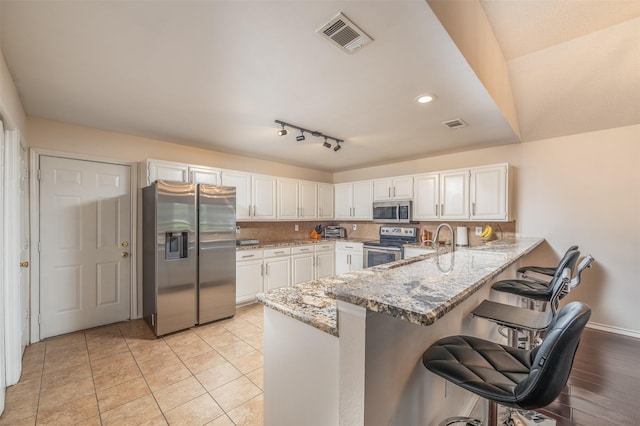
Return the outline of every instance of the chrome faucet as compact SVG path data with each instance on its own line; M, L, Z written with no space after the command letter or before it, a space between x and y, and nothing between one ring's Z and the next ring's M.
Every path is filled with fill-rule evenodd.
M448 228L450 232L451 238L452 251L456 250L455 249L455 235L452 227L447 223L441 223L436 229L436 230L433 237L433 241L432 243L435 249L439 249L439 236L440 230L444 227Z

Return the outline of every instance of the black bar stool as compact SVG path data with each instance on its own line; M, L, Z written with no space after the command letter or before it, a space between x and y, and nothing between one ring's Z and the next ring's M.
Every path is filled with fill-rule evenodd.
M536 273L541 275L545 275L551 278L555 273L558 267L528 266L517 268L517 272L523 276L523 278L527 278L527 273ZM570 251L579 250L579 248L576 244L568 248L563 256L563 257L567 255ZM532 281L537 281L534 277Z
M560 294L568 285L575 265L580 253L573 249L562 259L550 284L540 291L535 293L531 293L532 299L547 302L551 305L551 311L542 311L532 310L489 300L485 300L481 303L471 312L472 316L483 318L496 323L500 326L508 329L508 343L515 348L519 345L518 333L523 333L525 337L526 347L530 347L536 337L546 330L556 313L559 303Z
M533 410L544 407L556 399L567 382L581 335L591 313L589 306L580 302L571 302L562 308L550 324L545 338L539 346L532 350L514 348L471 336L453 336L442 338L429 347L422 356L423 365L430 371L457 385L486 399L492 404L499 404L516 409ZM452 420L476 424L478 420L457 417L445 420L440 425L452 424Z
M550 282L521 280L515 279L498 281L492 285L492 290L508 293L523 297L540 301L544 301L544 294L548 294ZM582 274L585 269L590 268L595 260L590 254L582 259L578 265L576 270L576 274L562 291L559 297L561 299L567 295L570 290L578 286L581 282Z

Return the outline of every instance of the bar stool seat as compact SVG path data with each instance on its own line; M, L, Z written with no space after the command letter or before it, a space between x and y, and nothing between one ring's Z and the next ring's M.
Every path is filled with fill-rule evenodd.
M423 364L428 370L452 383L484 398L491 402L518 409L533 410L541 408L553 402L560 393L567 382L581 335L591 313L589 306L580 302L571 302L561 309L550 324L545 338L539 346L531 350L519 349L471 336L453 336L442 338L430 346L424 353L422 359Z

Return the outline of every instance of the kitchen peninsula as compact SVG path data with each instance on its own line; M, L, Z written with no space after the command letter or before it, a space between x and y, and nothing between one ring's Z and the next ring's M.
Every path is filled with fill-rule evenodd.
M477 401L473 396L427 373L420 362L421 353L433 342L444 335L469 334L498 340L502 339L487 322L469 318L468 314L476 305L489 296L491 281L513 275L523 257L544 241L534 238L517 238L477 247L459 249L453 252L426 255L272 291L257 297L265 305L264 356L265 403L264 412L265 424L345 425L434 424L446 416L466 414Z

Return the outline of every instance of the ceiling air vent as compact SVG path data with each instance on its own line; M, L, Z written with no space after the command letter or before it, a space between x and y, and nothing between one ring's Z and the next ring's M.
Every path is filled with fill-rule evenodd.
M467 123L463 121L464 120L457 118L459 119L455 119L443 122L441 123L448 127L452 129L457 129L468 126L467 125Z
M339 13L327 23L316 31L320 36L331 41L337 47L347 54L351 54L373 41L372 39L352 22L343 14Z

